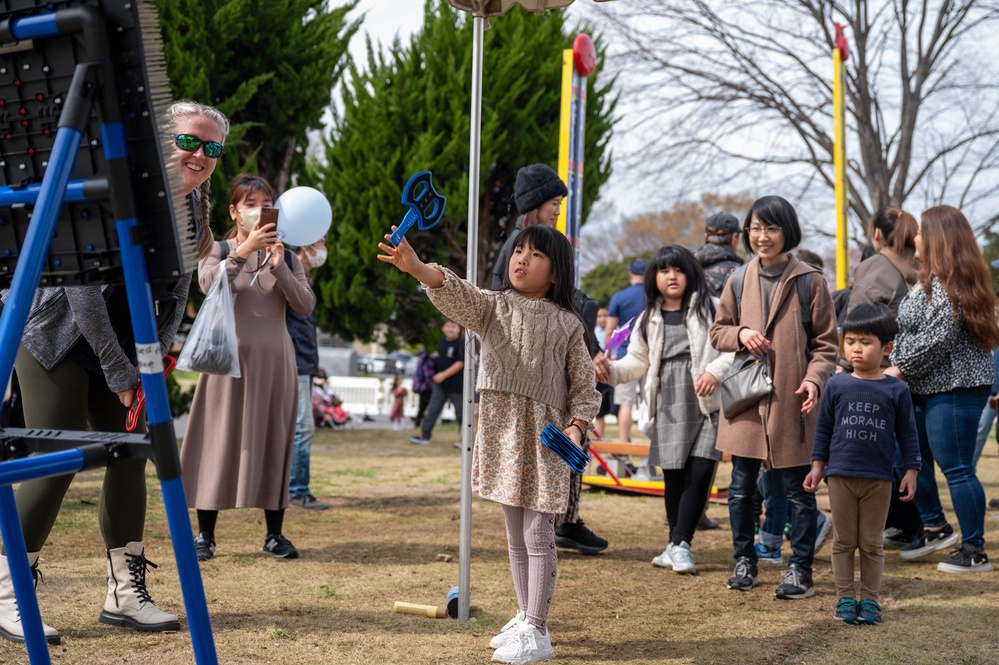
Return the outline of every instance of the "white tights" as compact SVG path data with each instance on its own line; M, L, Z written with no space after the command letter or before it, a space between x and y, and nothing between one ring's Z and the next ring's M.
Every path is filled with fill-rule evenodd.
M556 515L537 512L523 508L503 505L508 542L509 557L515 590L520 611L524 611L528 621L542 633L547 633L547 619L556 582L558 562L554 538L554 528Z

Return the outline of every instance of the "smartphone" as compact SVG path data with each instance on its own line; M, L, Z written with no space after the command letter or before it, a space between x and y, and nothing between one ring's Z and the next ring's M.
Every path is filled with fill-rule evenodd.
M268 224L274 224L276 230L278 221L279 209L272 207L261 207L261 215L259 223L260 228L262 228Z

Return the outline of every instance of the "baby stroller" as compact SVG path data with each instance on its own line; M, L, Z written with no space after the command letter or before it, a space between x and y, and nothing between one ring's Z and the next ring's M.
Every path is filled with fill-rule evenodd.
M342 408L342 401L335 392L329 391L321 386L313 385L312 394L313 416L317 428L328 427L338 429L354 426L354 419Z

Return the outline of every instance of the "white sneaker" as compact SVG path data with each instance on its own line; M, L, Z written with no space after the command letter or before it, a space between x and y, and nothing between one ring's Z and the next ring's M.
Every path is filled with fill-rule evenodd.
M653 558L651 563L654 566L669 570L673 570L673 562L670 556L671 543L661 554Z
M499 634L492 638L489 643L489 647L494 650L503 646L512 639L515 633L515 628L520 624L526 620L526 613L520 610L516 615L503 626Z
M673 571L680 574L696 574L696 567L690 549L690 545L684 541L677 545L670 544L667 549L668 555L673 565Z
M543 634L533 625L524 620L511 632L515 633L506 644L495 651L492 657L492 661L519 665L544 661L554 658L555 654L552 648L550 634Z

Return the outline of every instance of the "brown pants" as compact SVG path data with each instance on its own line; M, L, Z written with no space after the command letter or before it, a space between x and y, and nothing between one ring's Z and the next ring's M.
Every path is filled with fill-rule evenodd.
M884 530L891 497L892 485L891 481L863 478L828 476L828 487L833 526L832 565L836 589L838 598L855 598L854 554L859 548L860 558L860 598L878 601L882 582L884 559L882 536Z

